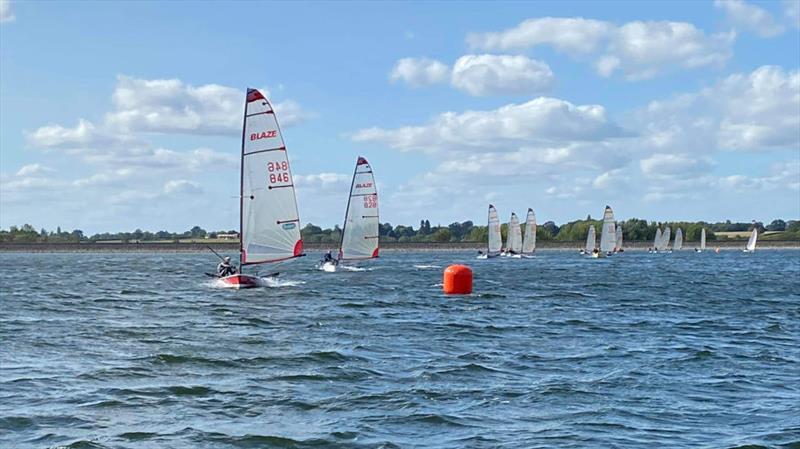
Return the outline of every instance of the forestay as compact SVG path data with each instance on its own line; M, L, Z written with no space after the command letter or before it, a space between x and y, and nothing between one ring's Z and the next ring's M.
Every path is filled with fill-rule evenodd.
M290 165L284 141L273 109L269 101L257 89L248 89L247 94L242 138L240 220L241 235L240 260L242 265L279 261L302 255L303 247L300 232L299 216Z
M612 252L614 249L616 241L616 225L612 209L608 206L606 206L604 212L603 225L601 233L600 246L600 251L604 253Z
M496 210L493 205L489 205L488 216L488 256L495 256L499 254L502 246L501 229L500 221Z
M678 228L676 232L675 238L674 240L673 249L676 251L681 250L682 246L683 236L682 229Z
M379 226L378 197L373 172L371 166L365 158L359 157L354 171L343 229L339 255L339 260L354 260L376 258L379 252Z
M595 225L590 225L588 230L585 251L589 253L593 252L596 247L596 236Z
M515 213L512 212L508 227L507 244L506 249L514 253L520 253L522 249L522 239L520 223L518 218Z
M537 226L535 213L530 207L527 212L525 231L523 240L522 251L523 254L532 254L535 252L536 244L536 232Z

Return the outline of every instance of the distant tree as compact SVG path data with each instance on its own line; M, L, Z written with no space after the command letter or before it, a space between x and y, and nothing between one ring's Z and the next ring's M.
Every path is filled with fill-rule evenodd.
M786 223L784 220L778 219L774 219L767 227L766 225L766 230L771 231L785 231L786 229Z
M437 242L450 242L452 235L449 229L445 228L438 228L433 235L433 240Z

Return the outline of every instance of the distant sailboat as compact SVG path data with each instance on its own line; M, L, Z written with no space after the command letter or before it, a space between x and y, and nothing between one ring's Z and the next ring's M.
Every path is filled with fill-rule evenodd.
M681 228L678 228L676 232L675 238L674 240L673 249L674 251L678 251L682 249L683 236Z
M362 260L377 258L379 254L379 225L378 196L373 171L367 160L363 157L358 157L353 176L342 232L338 256L335 261L323 261L322 270L330 272L336 271L336 267L340 262Z
M522 239L521 228L519 220L515 213L512 212L508 225L507 231L506 252L506 256L513 256L522 253Z
M591 255L596 249L596 236L595 225L590 225L588 230L586 243L585 247L583 251L584 254Z
M699 249L696 250L696 252L701 252L705 250L706 248L706 232L705 227L701 229L700 241L700 245Z
M608 205L605 207L600 242L600 251L598 255L600 257L604 257L612 254L616 243L616 223L612 209Z
M533 209L529 208L527 213L525 231L523 238L522 249L522 257L532 257L536 248L536 232L537 228L536 217Z
M660 228L657 228L654 239L653 245L652 252L657 252L661 244L662 232Z
M502 242L500 221L496 210L493 205L489 205L488 214L488 224L487 228L488 234L488 244L486 253L482 253L477 257L483 259L493 258L499 256L501 251Z
M752 253L755 251L756 247L758 233L756 228L754 228L750 236L745 249L744 252Z
M247 89L242 142L240 184L240 273L219 278L223 286L236 289L258 287L261 283L258 277L241 273L243 266L282 261L303 255L303 243L301 239L299 217L293 181L286 147L271 104L258 89Z
M667 251L668 249L671 236L671 229L668 225L663 232L661 238L661 243L659 249L659 251Z
M621 225L617 225L616 230L616 239L614 252L624 252L623 245L623 236L622 229Z

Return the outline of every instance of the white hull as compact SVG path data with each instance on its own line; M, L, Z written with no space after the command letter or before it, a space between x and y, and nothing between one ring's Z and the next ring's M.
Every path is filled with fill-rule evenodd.
M337 268L337 264L336 264L332 262L326 262L322 264L321 263L320 269L321 271L328 272L336 272Z

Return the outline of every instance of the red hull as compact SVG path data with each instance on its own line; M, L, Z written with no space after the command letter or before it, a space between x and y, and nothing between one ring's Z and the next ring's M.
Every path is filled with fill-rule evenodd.
M261 286L259 278L252 276L241 274L236 274L224 277L219 279L224 285L225 287L237 289L249 288L253 288Z

